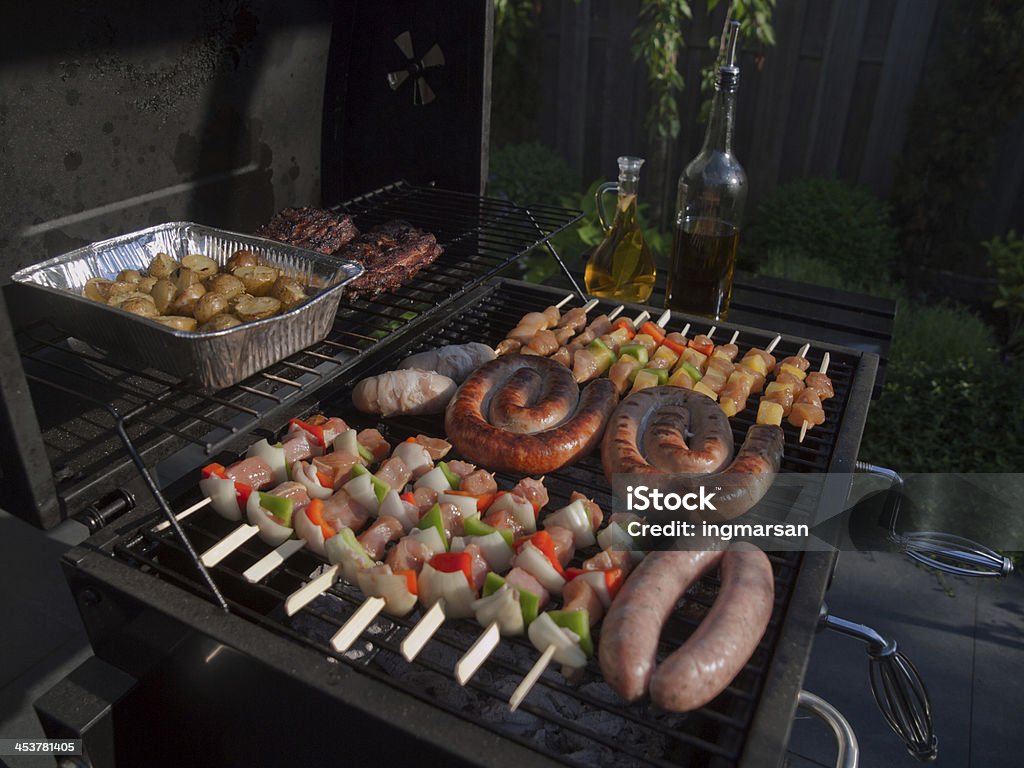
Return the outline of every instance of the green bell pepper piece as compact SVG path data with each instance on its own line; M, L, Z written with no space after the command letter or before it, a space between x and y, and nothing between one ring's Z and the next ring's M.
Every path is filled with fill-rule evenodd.
M622 355L629 355L643 365L647 364L649 360L649 354L647 348L638 343L626 343L620 349L620 359Z
M702 377L701 372L689 362L683 361L680 366L690 377L696 384Z
M669 377L669 371L666 369L658 369L644 368L642 372L655 376L657 379L659 387L667 384Z
M285 527L292 527L292 519L294 504L293 499L279 497L263 492L259 492L259 505L266 510L281 522Z
M593 656L594 648L590 631L589 616L586 609L571 611L554 610L547 613L557 625L573 632L580 638L580 647L588 657Z
M439 504L435 503L431 509L426 513L422 517L417 524L418 528L426 530L432 527L436 528L447 551L449 549L450 543L447 537Z
M460 484L461 478L451 470L449 468L446 462L440 461L437 465L441 470L453 490L458 490Z

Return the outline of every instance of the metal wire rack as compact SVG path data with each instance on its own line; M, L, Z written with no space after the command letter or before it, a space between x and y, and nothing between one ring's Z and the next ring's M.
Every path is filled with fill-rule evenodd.
M342 301L329 337L235 386L209 396L159 371L135 371L110 360L44 322L21 331L18 341L61 502L69 514L81 509L114 487L135 479L135 470L121 446L107 412L107 405L125 417L129 437L148 466L163 465L157 474L160 485L261 429L273 430L306 399L383 344L427 325L453 301L577 220L580 212L541 206L525 208L506 201L399 182L340 205L362 230L398 217L435 233L445 250L440 258L398 289L371 300ZM75 385L55 399L49 382Z

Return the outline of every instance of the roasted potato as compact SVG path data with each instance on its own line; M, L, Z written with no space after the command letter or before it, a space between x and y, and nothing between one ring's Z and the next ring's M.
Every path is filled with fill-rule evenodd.
M102 278L90 278L84 286L84 294L87 298L104 303L108 301L114 281Z
M244 292L244 285L242 281L233 275L224 273L220 273L208 278L204 284L208 292L220 293L230 300Z
M269 295L272 288L279 275L279 271L273 267L259 266L245 266L235 269L233 274L243 281L246 292L257 297L264 297Z
M189 316L194 316L194 311L198 301L207 292L201 283L195 283L178 292L165 310L165 314Z
M193 317L175 316L159 316L152 319L174 329L179 330L193 332L197 330L197 321Z
M178 262L167 254L163 252L159 252L151 261L147 270L148 275L161 279L169 277L179 266Z
M139 282L137 284L139 290L146 293L151 293L154 286L158 281L157 277L145 276L140 278Z
M170 278L174 283L176 287L179 291L183 290L194 284L202 282L200 276L191 270L185 267L180 267L171 274Z
M159 316L160 314L152 298L147 295L141 295L128 298L121 302L120 308L124 310L141 316L153 318Z
M218 273L218 266L216 261L204 255L198 254L188 254L182 258L181 262L183 267L191 270L201 278L199 279L205 279Z
M142 277L141 273L135 269L126 269L119 272L116 278L117 281L138 284Z
M195 306L193 314L196 320L201 324L206 323L216 316L223 313L227 312L228 306L228 299L222 294L209 291L200 297Z
M257 266L259 263L257 256L253 252L246 250L238 250L229 258L226 264L226 268L230 273L239 267L246 266Z
M241 320L233 315L229 314L219 314L211 320L199 327L199 331L203 332L208 331L218 331L236 327L242 324Z
M162 312L166 312L168 306L173 300L177 294L178 290L173 282L165 277L156 282L150 292L158 309Z
M304 302L308 298L303 286L294 279L289 277L281 276L274 283L269 294L280 301L284 310L290 309Z
M281 303L278 299L267 296L261 297L252 297L238 301L233 309L236 315L243 323L266 318L277 314L281 309Z
M113 300L118 297L140 292L136 283L118 281L111 284L107 293L107 299L108 303L113 303Z

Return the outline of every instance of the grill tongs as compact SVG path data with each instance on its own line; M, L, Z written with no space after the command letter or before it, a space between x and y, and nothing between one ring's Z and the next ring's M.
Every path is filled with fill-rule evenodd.
M937 737L935 733L930 700L925 684L914 664L899 650L895 640L887 640L873 628L828 614L828 606L822 605L818 629L828 628L866 643L869 660L869 680L874 699L884 718L893 730L903 741L909 753L922 762L933 762L938 755Z

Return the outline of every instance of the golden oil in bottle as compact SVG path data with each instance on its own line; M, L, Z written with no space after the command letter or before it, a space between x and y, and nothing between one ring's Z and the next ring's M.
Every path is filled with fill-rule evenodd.
M666 291L666 307L720 320L726 319L731 299L732 287L739 237L739 228L719 219L700 218L688 219L678 222L674 237Z
M620 157L618 161L620 171L618 183L606 183L597 190L597 212L606 234L589 259L584 277L587 292L592 295L643 304L649 297L654 287L656 267L653 255L643 236L638 220L636 191L639 170L644 161L640 158ZM603 207L603 195L611 191L617 192L617 207L612 225L608 226Z

